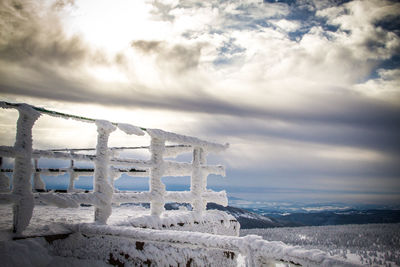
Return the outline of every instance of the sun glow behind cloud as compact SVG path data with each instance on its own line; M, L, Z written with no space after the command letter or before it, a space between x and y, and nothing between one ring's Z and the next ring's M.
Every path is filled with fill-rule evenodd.
M94 78L103 82L114 82L129 83L129 79L125 76L123 72L114 67L92 67L88 69L88 71Z
M100 0L95 2L87 0L82 1L77 1L72 9L72 13L65 19L65 24L67 31L71 34L80 34L92 45L100 47L113 52L117 52L122 49L129 47L130 43L133 39L146 39L161 38L165 37L168 32L163 23L151 20L149 14L151 7L144 1L130 1L116 0L111 4L106 0Z

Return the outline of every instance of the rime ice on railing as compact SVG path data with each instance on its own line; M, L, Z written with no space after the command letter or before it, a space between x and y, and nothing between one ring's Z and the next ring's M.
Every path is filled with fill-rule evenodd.
M19 117L17 123L17 128L16 139L14 149L19 154L15 157L14 164L14 170L12 180L12 194L18 197L18 201L15 201L13 207L13 232L20 233L28 226L32 215L34 206L31 182L30 180L32 172L32 166L31 162L32 152L32 128L36 120L40 117L40 113L36 111L26 104L21 104L17 109L19 113Z
M79 204L90 204L95 206L94 220L99 224L105 224L112 211L111 203L150 203L151 216L160 216L164 209L164 203L169 202L190 203L193 207L193 211L200 216L205 209L207 202L213 202L227 206L227 199L225 191L215 192L206 189L207 179L208 174L225 175L225 170L223 166L206 165L206 156L208 152L217 152L225 149L229 146L209 142L193 137L172 133L157 129L147 129L128 124L115 123L56 112L24 104L14 104L0 101L0 108L13 108L19 111L16 140L14 147L0 146L0 157L8 157L15 158L13 171L12 192L8 190L8 178L2 169L0 180L0 203L13 204L14 217L13 226L14 232L20 233L28 226L34 206L35 201L57 206L61 208L72 207L79 207ZM97 145L94 154L80 154L75 152L80 150L84 151L95 149L32 150L32 127L41 114L93 123L97 125ZM145 160L116 157L114 152L123 149L133 149L128 147L114 148L108 148L109 135L118 128L128 135L144 135L146 131L151 137L150 146L137 148L149 148L151 155L151 160ZM113 184L122 172L132 176L149 177L150 192L114 192ZM67 193L63 194L50 192L45 192L45 185L41 179L40 174L56 174L69 173L70 179ZM191 186L190 191L178 192L167 192L161 178L167 176L191 176ZM92 193L84 193L74 189L74 181L81 175L89 175L94 173L94 189ZM70 160L71 165L67 168L53 169L43 169L38 166L39 158L48 158ZM173 157L185 152L193 152L193 159L191 163L177 162L163 159ZM78 161L94 162L95 169L76 169L74 163ZM33 172L34 176L33 182L35 194L33 194L30 179ZM177 144L167 146L165 142L171 142Z
M161 179L164 173L164 169L165 167L164 163L163 156L165 149L165 141L152 136L151 141L150 149L151 153L151 163L152 167L150 169L150 184L151 204L150 209L151 207L151 215L159 216L164 210L164 206L165 186L162 182Z
M203 180L207 179L207 175L205 175L201 168L201 165L205 165L205 157L204 152L202 148L196 147L193 151L192 173L191 180L191 191L193 195L193 203L192 201L193 210L200 213L205 209L206 203L204 203L202 195L203 192L206 191L205 181Z
M101 206L97 206L95 210L95 221L101 224L105 224L108 218L111 214L111 204L113 189L109 182L108 176L109 168L109 161L110 155L108 147L108 140L111 132L115 131L116 127L111 123L107 121L97 120L96 123L98 135L97 137L96 156L95 164L94 181L94 191L101 203Z

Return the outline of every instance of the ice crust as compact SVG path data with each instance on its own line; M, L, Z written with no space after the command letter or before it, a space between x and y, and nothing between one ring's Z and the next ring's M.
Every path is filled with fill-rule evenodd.
M255 234L260 235L266 240L279 240L287 244L295 246L300 246L306 249L320 249L332 256L339 257L347 261L371 266L400 266L400 224L374 224L352 225L314 226L291 228L293 227L283 228L255 229L245 229L241 230L241 235Z
M195 147L204 147L208 150L213 152L217 152L222 151L228 148L229 144L222 145L220 144L204 141L195 137L187 136L164 131L160 129L146 129L147 133L152 137L162 140L173 142L175 143L191 145Z
M156 231L159 223L149 224L156 230L134 228L130 223L134 222L134 218L150 216L148 211L140 209L134 206L124 206L118 207L109 220L109 227L99 229L97 225L89 223L83 224L73 224L80 221L87 222L91 221L93 207L83 207L83 209L61 209L54 212L55 208L39 205L34 215L32 227L36 229L43 224L43 220L58 221L58 225L49 225L48 229L55 233L68 233L72 228L82 230L65 239L57 240L49 248L42 238L35 239L35 247L25 243L32 239L15 241L7 240L0 243L0 255L8 255L2 258L2 266L16 266L7 263L19 261L30 261L27 266L47 266L34 263L38 260L34 254L48 257L52 262L58 254L57 262L66 264L73 260L79 262L78 257L85 260L82 266L97 266L90 263L104 263L108 261L110 252L119 251L114 255L116 259L120 251L143 260L154 255L152 266L168 266L174 259L181 263L192 256L199 266L222 264L232 264L220 266L244 266L246 261L255 264L250 266L265 266L277 260L284 260L279 267L291 261L300 263L304 266L362 266L361 262L354 261L350 258L346 259L338 255L332 256L326 251L291 245L276 241L266 241L256 236L238 238L234 236L221 235L216 238L209 234L185 232L186 224L180 228L177 223L192 222L190 216L181 211L167 211L168 216L161 215L165 223L175 223L175 228L165 228L161 231ZM386 224L388 225L371 225L316 227L264 229L266 231L274 231L279 238L302 240L297 234L313 234L318 239L317 248L330 241L331 237L326 240L320 236L321 232L331 232L330 236L334 235L336 239L343 239L344 244L360 234L366 234L366 240L358 236L359 241L365 240L370 244L378 242L373 249L377 249L382 243L372 239L369 243L370 233L376 233L376 237L389 236L398 236L397 231L398 225ZM235 253L233 261L221 262L214 252L213 246L218 247L215 251L231 251ZM7 215L0 218L0 224L3 228L8 222L3 220L12 214L5 211L5 206L0 206L1 213ZM135 248L136 242L144 243L144 250L135 251L128 248ZM355 234L349 236L344 233L337 237L337 233L348 226L351 234ZM216 220L222 217L216 214L210 214L210 220ZM363 265L386 266L377 262L367 263ZM201 229L201 223L193 226L190 231ZM379 234L380 229L387 227L386 235ZM253 229L253 233L262 234L262 230ZM376 253L380 254L379 250L373 250L368 253ZM218 242L226 242L224 246L220 247ZM59 211L63 216L53 216ZM61 228L59 222L67 223ZM136 266L128 262L125 266ZM203 245L207 245L207 250L203 250ZM243 265L239 265L239 260L243 260ZM203 215L208 217L210 210ZM142 213L142 216L135 216L136 213ZM331 248L335 249L335 244L331 244ZM21 256L26 259L14 259ZM176 230L181 228L181 235ZM120 260L123 261L124 257L122 253ZM226 224L234 224L226 220ZM16 241L20 249L16 249ZM229 249L237 247L237 251ZM163 251L171 256L163 255ZM245 234L251 231L245 229ZM398 266L392 262L391 266ZM164 232L165 236L158 235ZM34 248L38 245L43 248ZM68 218L63 221L61 217ZM358 228L371 230L358 230ZM150 241L159 239L163 241Z
M100 201L101 205L97 205L95 211L95 222L102 224L105 224L112 211L111 204L113 192L113 189L108 179L109 167L109 161L110 155L108 147L108 141L110 133L116 130L116 127L111 123L107 121L101 120L97 120L96 122L98 134L97 138L96 155L95 165L94 180L94 192L97 193L96 196Z
M178 244L155 242L143 242L142 240L109 235L84 235L77 233L72 235L62 242L54 242L52 249L59 255L84 259L97 259L106 262L120 262L124 266L159 266L163 267L176 266L237 266L235 254L228 258L225 251L205 248L192 247L181 246Z
M225 236L206 233L166 230L141 229L137 228L118 226L99 225L87 224L79 224L71 227L74 232L79 232L86 235L122 237L135 239L144 242L156 242L174 244L179 244L183 246L189 246L197 248L220 249L228 251L232 251L245 255L248 266L261 266L265 263L272 262L277 259L282 259L300 264L304 266L362 266L357 264L344 261L338 258L332 257L320 250L316 249L308 250L298 247L291 246L277 241L269 241L263 240L260 236L250 235L243 237Z
M157 216L161 215L164 210L164 202L165 204L164 196L166 191L165 186L162 182L161 179L163 175L165 170L165 166L163 158L163 154L165 150L165 140L159 139L152 137L150 146L152 167L150 170L150 184L151 204L150 209L151 207L151 214Z
M174 158L179 155L185 153L192 152L193 150L192 146L188 145L175 145L177 146L172 146L166 147L165 151L164 152L164 157L167 158Z
M123 226L164 230L166 229L183 231L202 232L222 235L237 236L239 235L240 226L234 217L224 212L216 210L209 210L201 214L196 212L186 211L175 211L162 214L159 218L157 217L145 214L137 216L132 216L113 224L116 226Z
M192 189L192 196L194 199L191 203L196 206L198 211L202 210L206 203L202 198L202 192L206 190L204 184L205 179L208 174L216 174L225 175L225 170L223 166L205 166L205 161L193 168L193 164L187 163L180 163L169 161L164 161L162 157L170 157L182 152L186 152L193 148L193 145L204 147L214 150L221 150L227 147L218 144L206 142L197 138L171 133L156 129L151 129L147 131L152 137L152 144L150 148L152 155L151 161L110 158L107 148L107 142L109 134L116 129L114 124L103 120L96 120L95 122L98 128L98 142L96 155L87 155L49 151L43 151L37 150L33 151L33 158L37 159L42 157L89 161L94 161L97 166L95 176L95 191L99 194L95 195L100 199L101 206L96 212L99 221L105 222L108 216L110 211L105 212L106 206L109 211L109 201L112 197L110 186L103 177L113 176L117 176L114 168L111 176L106 174L109 170L100 166L106 166L110 161L114 164L127 165L133 164L137 166L150 169L150 187L153 213L159 215L163 210L161 206L164 202L165 191L165 187L159 179L164 175L171 175L180 176L194 174L194 179L195 183L200 183L199 190L195 185ZM42 201L59 206L75 206L82 200L77 198L75 194L70 200L68 197L40 195ZM139 127L127 124L119 123L118 128L129 134L134 134L141 135L145 133ZM63 170L70 173L70 184L68 190L70 192L74 192L73 183L79 177L73 170L73 164L69 169ZM35 171L34 180L35 189L44 190L45 186L40 177L40 173ZM165 149L165 140L172 141L178 141L188 145L182 145ZM177 194L168 196L170 198L178 200L187 199L187 195L181 197ZM2 152L10 154L19 150L4 147ZM34 114L31 107L27 105L23 105L20 107ZM220 203L221 196L213 198L212 193L207 195ZM86 198L83 200L93 203L92 199ZM115 178L110 178L111 187ZM41 173L46 173L46 169L41 169ZM201 176L201 179L196 178L197 174ZM103 210L104 215L100 215L102 211ZM152 175L155 179L151 179Z
M15 157L14 164L14 169L12 181L12 193L18 196L19 200L13 204L14 216L13 223L14 227L13 232L20 233L28 226L33 210L34 204L33 200L32 187L30 181L32 170L31 156L32 154L32 128L36 120L40 117L40 113L37 112L28 105L22 104L18 107L19 115L17 123L17 129L16 140L14 146L15 150L23 151L24 153Z
M128 124L122 123L118 123L117 126L120 130L126 133L126 134L133 135L143 136L145 134L143 130L140 127Z
M224 150L229 146L205 141L198 138L172 133L157 129L144 129L133 125L92 119L50 111L24 104L11 104L0 101L0 108L16 108L19 112L19 117L17 123L16 141L14 147L0 146L0 155L15 158L14 163L12 193L8 192L9 186L5 181L9 179L2 173L0 184L0 204L13 204L13 229L17 236L22 236L22 232L29 226L35 204L39 206L46 204L53 205L64 209L81 207L81 203L93 205L94 211L94 223L88 228L106 224L112 212L112 203L137 202L150 202L150 214L145 216L127 219L122 223L114 228L104 228L114 231L118 228L124 229L127 224L131 230L138 226L159 229L172 230L202 231L208 233L238 235L239 225L235 219L220 211L205 212L207 202L215 202L223 205L227 205L226 191L214 192L206 188L208 174L225 175L225 170L223 166L206 165L206 156L208 152L218 152ZM43 112L51 116L78 120L93 123L97 126L97 142L95 155L76 153L72 150L67 152L42 150L32 150L32 129L35 122ZM150 148L151 156L150 160L140 160L125 158L118 158L115 152L108 147L109 135L118 128L129 135L142 135L146 132L151 136ZM115 166L129 166L129 170L139 168L146 170L139 174L149 176L150 192L136 193L114 193L113 183L120 175L122 171ZM202 263L212 262L213 252L206 248L199 246L196 242L187 248L171 248L168 232L164 236L167 240L149 240L160 243L164 243L161 248L176 251L172 263L178 261L179 251L185 251L195 262ZM74 188L74 182L82 173L74 170L74 161L88 161L94 163L94 189L92 193L81 193ZM41 178L41 174L57 175L69 172L70 178L68 193L40 192L45 190L46 186ZM186 192L167 192L161 178L166 175L183 176L192 176L192 183L191 190ZM168 217L168 213L163 213L166 201L189 203L193 206L193 211L181 212L177 217ZM39 158L66 159L71 161L69 168L60 168L56 170L47 169L38 167ZM183 163L163 159L174 157L181 153L185 153L194 150L193 162ZM45 266L54 261L38 248L39 254L43 254L42 261L34 259L37 264ZM234 256L227 257L227 262L220 260L221 265L228 266L233 262ZM165 146L166 142L179 143L175 146ZM37 244L28 242L27 247L34 248ZM117 233L103 232L99 235L113 235ZM33 186L36 191L33 195L31 181L33 172ZM154 251L160 250L157 244L153 244ZM220 253L222 248L212 247ZM99 233L87 233L96 237ZM223 258L215 257L215 263ZM193 246L198 247L193 253ZM82 227L78 226L78 233ZM71 225L70 230L75 231ZM35 165L31 166L34 159ZM86 230L87 225L82 225Z

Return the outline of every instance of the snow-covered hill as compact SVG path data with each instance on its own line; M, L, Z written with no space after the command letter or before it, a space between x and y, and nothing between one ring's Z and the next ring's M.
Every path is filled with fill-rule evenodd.
M207 203L207 210L218 210L223 211L232 216L240 223L240 229L263 228L285 227L298 226L302 226L293 222L288 222L281 220L258 214L241 208L229 206L224 207L224 206L213 203ZM183 207L190 210L191 206L188 204L168 203L164 206L166 210L175 210L179 209ZM142 207L148 208L148 204L141 204Z
M207 203L207 209L212 209L221 210L235 217L241 225L241 229L262 228L284 227L285 226L298 226L294 223L288 223L272 218L268 217L252 212L240 208L228 206L226 207L213 203Z
M348 209L346 210L317 211L301 212L291 212L279 213L261 212L261 215L276 219L276 220L289 223L295 223L301 226L311 226L334 225L359 224L378 223L400 223L400 210L390 210L384 209L364 210Z
M243 229L240 234L243 236L253 234L262 236L265 240L272 241L281 241L287 244L300 246L308 249L312 249L316 248L327 252L331 255L341 256L348 261L365 265L382 266L400 266L400 224L366 224L364 225L347 225L302 227L263 229Z

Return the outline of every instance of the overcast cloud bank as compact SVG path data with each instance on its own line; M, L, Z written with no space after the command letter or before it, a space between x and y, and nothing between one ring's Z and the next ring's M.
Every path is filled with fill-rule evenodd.
M220 185L232 184L239 187L258 187L297 188L340 191L345 195L360 194L358 201L378 201L385 193L389 202L400 202L400 89L400 4L395 1L232 1L152 1L137 3L97 1L95 6L88 1L6 1L0 2L0 93L4 100L30 103L62 111L161 128L232 144L228 152L219 156L228 164L230 180L217 180ZM56 126L43 119L35 135L35 145L65 146L65 136L75 136L68 132L52 137L47 133ZM12 143L15 118L4 113L1 117L3 143ZM59 121L59 129L78 128ZM92 145L91 141L81 138L76 145Z

